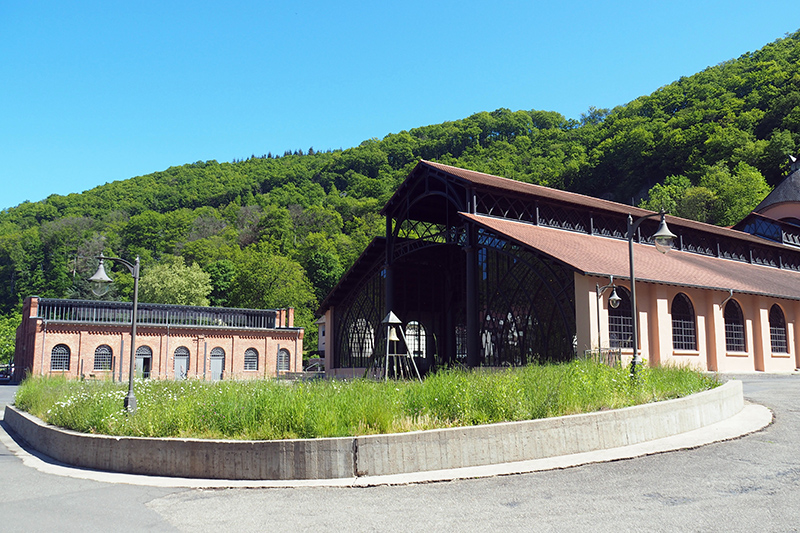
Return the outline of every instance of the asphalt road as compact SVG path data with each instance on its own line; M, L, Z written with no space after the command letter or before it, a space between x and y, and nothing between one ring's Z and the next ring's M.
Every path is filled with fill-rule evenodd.
M773 409L776 421L766 429L738 439L683 451L538 473L415 485L360 488L229 489L207 490L164 488L83 480L46 474L23 465L21 460L0 444L0 500L3 508L0 531L211 531L218 533L233 531L582 531L604 532L635 531L677 531L772 532L800 531L800 375L750 375L743 376L745 398ZM0 385L0 404L11 402L13 387Z

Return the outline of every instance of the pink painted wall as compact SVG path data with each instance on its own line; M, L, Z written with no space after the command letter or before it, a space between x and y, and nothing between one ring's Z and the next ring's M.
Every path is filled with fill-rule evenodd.
M746 350L742 352L727 352L725 340L724 311L722 305L729 296L727 291L663 285L637 281L640 352L642 358L652 365L665 364L689 365L698 369L732 373L760 371L771 372L791 372L800 366L800 340L796 334L796 326L800 311L800 302L763 296L734 293L733 297L739 304L743 312L746 340ZM608 278L575 274L576 319L579 351L598 348L597 317L598 303L596 289L598 282L601 287L609 283ZM686 294L692 303L696 320L697 350L673 350L671 308L673 299L680 292ZM773 304L780 306L785 316L788 353L773 353L770 338L769 312ZM600 313L600 341L603 348L608 348L608 289L599 303ZM622 350L623 361L629 363L633 355L632 350ZM615 279L615 285L630 288L628 280Z

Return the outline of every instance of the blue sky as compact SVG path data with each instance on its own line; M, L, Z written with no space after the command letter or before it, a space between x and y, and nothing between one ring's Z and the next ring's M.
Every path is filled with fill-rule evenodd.
M352 148L367 139L499 108L552 110L574 119L591 107L619 106L678 79L760 47L800 28L796 0L662 1L437 1L329 2L305 0L281 3L234 0L223 2L153 1L50 1L0 2L0 209L58 194L81 192L95 186L201 160L227 161L288 150Z

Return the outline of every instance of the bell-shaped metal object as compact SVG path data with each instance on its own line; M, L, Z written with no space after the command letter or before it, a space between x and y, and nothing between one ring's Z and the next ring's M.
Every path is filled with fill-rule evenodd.
M665 218L665 214L662 210L661 215L661 219L659 227L657 231L653 236L654 243L657 250L662 253L667 253L672 247L673 240L677 237L668 228Z
M110 285L113 281L107 274L104 267L104 256L101 254L99 258L99 265L97 270L94 275L88 278L92 285L92 292L98 296L102 296L108 292Z
M611 307L615 309L619 307L620 304L622 299L618 295L616 291L616 287L612 288L612 293L609 297L609 303Z

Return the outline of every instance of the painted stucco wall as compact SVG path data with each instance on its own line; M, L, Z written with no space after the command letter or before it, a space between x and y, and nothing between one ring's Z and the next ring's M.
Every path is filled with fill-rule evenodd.
M747 350L740 352L727 352L725 338L724 304L731 294L727 291L656 284L637 281L637 290L640 348L641 357L650 364L666 364L689 365L697 369L724 372L790 372L798 368L799 341L795 332L800 309L800 302L764 296L734 293L733 296L743 311ZM576 320L579 352L590 349L608 348L608 297L612 291L607 290L598 303L597 287L609 284L608 278L575 274ZM694 307L697 342L697 350L673 350L671 309L673 300L678 293L685 293ZM781 308L785 316L788 353L773 353L771 348L769 315L770 309L775 303ZM623 362L630 362L633 350L622 350ZM616 285L630 289L629 280L614 279ZM600 337L598 342L598 305L600 313L599 319Z

